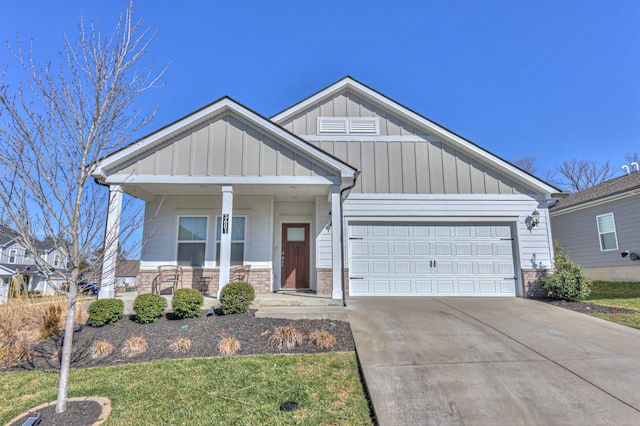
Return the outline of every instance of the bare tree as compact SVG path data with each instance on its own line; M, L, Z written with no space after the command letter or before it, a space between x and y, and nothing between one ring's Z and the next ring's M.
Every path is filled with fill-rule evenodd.
M149 121L155 112L145 115L133 102L147 90L159 86L158 79L165 71L155 72L152 66L143 67L138 64L156 34L131 17L134 4L130 3L109 35L80 19L77 36L72 37L63 29L64 47L57 62L48 61L41 65L35 60L33 39L25 50L19 32L15 45L7 44L23 75L22 83L15 90L8 85L4 75L0 85L0 200L4 203L1 220L16 231L18 240L32 253L41 273L46 276L47 284L66 296L68 309L64 334L56 412L63 412L66 408L74 323L79 281L97 279L95 268L86 268L86 262L103 244L106 213L107 191L95 183L91 177L96 161L127 144L134 133ZM56 268L38 251L38 240L46 237L69 258L64 272ZM120 240L128 234L125 223ZM93 265L102 263L102 259L93 258Z
M592 187L610 179L615 176L617 169L611 165L610 161L602 162L573 159L562 163L556 166L556 171L560 174L560 178L554 180L554 184L575 192L583 190Z
M635 162L637 163L640 162L640 155L637 151L635 152L630 152L625 155L625 159L630 163Z
M516 160L514 163L515 165L533 175L538 169L537 164L537 157L533 156L526 156Z

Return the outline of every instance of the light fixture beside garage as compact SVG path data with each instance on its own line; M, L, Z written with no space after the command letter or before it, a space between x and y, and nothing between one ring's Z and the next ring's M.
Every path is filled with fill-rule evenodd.
M534 210L529 217L528 216L525 222L528 224L528 229L531 231L533 228L538 227L540 219L540 213L536 210Z

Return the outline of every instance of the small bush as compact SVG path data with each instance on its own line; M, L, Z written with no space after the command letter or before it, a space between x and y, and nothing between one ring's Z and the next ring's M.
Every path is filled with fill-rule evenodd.
M247 282L233 282L228 284L222 289L220 297L220 305L224 315L235 314L247 313L250 305L255 298L255 292L252 286Z
M324 331L314 331L309 336L309 340L317 347L321 349L329 349L333 348L336 340L335 337L328 332Z
M232 355L240 349L241 345L239 341L233 336L229 336L224 338L219 341L218 346L218 353L223 356Z
M63 309L62 304L49 304L45 309L42 318L42 324L40 329L40 333L43 340L58 336L62 333L63 322L63 315L62 317Z
M302 334L291 325L287 326L277 327L272 335L268 339L272 346L276 347L279 350L285 349L289 350L297 346L302 344L303 338Z
M135 321L142 324L157 322L166 308L167 302L164 297L156 294L143 294L136 297L134 301L133 308L135 312Z
M100 340L93 343L90 349L90 355L92 359L101 359L106 357L112 353L114 349L112 344L104 340Z
M122 318L124 310L124 302L120 299L113 298L109 299L102 299L94 301L89 307L87 311L91 320L91 326L98 327L114 323Z
M178 338L178 339L171 343L170 348L175 352L183 353L187 352L190 348L191 347L191 343L190 339L186 338Z
M195 289L187 288L181 288L176 291L173 297L172 304L172 308L174 313L177 317L182 319L189 318L194 318L200 316L203 304L204 304L204 298L201 292Z
M542 276L540 280L544 288L548 290L550 297L567 300L583 299L589 295L591 282L585 275L582 266L574 264L570 258L570 250L567 250L566 256L559 244L559 240L555 239L554 244L555 257L554 255L555 271L552 275Z
M125 342L125 346L122 348L121 352L124 356L128 357L132 357L143 353L147 350L148 346L147 342L145 338L141 336L136 336L129 339Z

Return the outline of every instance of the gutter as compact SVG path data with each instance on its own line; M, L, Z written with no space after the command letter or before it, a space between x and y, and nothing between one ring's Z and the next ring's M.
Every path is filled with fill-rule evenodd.
M342 301L343 307L346 307L346 288L344 274L345 265L343 264L345 258L344 254L345 250L344 245L344 212L343 207L346 196L343 199L343 194L347 191L349 191L355 187L358 178L361 173L359 170L356 170L353 177L353 181L350 186L346 187L340 191L340 222L341 226L340 231L340 237L341 259L342 266L341 277Z

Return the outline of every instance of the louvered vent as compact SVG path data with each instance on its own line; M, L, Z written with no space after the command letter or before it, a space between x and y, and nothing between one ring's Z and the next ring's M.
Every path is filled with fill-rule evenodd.
M377 119L361 119L363 120L349 119L349 133L370 134L378 134L377 125Z
M347 133L347 119L336 119L318 118L318 134L329 133Z
M317 119L318 127L318 135L327 134L339 134L362 135L379 135L379 118L368 118L356 117L352 118L320 117Z

